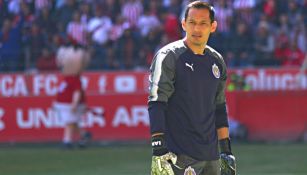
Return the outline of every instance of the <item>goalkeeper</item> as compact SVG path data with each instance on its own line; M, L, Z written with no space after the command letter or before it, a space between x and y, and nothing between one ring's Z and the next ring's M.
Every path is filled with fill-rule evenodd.
M194 1L187 6L182 24L183 29L186 33L186 37L182 39L169 44L160 49L156 54L153 60L150 70L150 90L148 106L149 115L150 119L151 139L152 148L153 152L151 170L151 175L235 175L236 171L235 158L232 154L228 128L228 119L226 109L225 91L226 75L226 66L221 55L216 51L207 45L209 35L217 29L217 23L214 18L214 10L212 6L207 3L200 1Z

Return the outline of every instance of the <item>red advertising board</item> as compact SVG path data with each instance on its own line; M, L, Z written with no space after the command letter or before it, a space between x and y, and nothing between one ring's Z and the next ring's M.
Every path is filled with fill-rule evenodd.
M251 86L252 92L228 92L227 97L229 114L234 118L246 125L250 132L250 139L255 140L284 139L282 140L298 138L300 133L304 131L307 120L307 108L302 107L307 103L307 80L306 76L298 77L296 69L247 69L243 70L229 70L229 74L234 72L242 75ZM148 72L85 72L82 77L82 84L86 91L89 106L104 113L103 117L90 113L85 114L82 126L87 128L93 132L95 140L116 140L149 139L149 122L147 108ZM60 118L53 109L52 105L61 77L59 73L51 73L47 74L35 74L31 75L13 74L0 74L0 142L20 142L29 141L33 142L50 141L57 141L61 139L63 125Z
M148 125L149 127L149 122L146 103L146 94L140 94L136 95L132 94L126 95L115 95L93 96L88 96L89 105L98 112L103 114L102 116L88 112L83 118L82 126L92 131L96 140L116 140L139 139L143 139L148 138L149 134ZM52 107L52 97L21 97L19 98L5 98L1 99L1 104L0 113L1 117L0 136L0 142L40 141L53 141L61 139L63 123L60 118Z
M245 92L239 91L227 93L227 99L229 110L229 115L233 118L245 125L248 129L250 140L289 141L296 141L303 138L307 131L307 110L306 106L307 102L307 91L299 90L295 91L259 91Z
M87 72L82 75L82 84L88 95L98 94L102 95L107 94L135 94L147 92L148 88L148 74L145 72ZM56 94L58 85L61 79L61 75L58 73L50 73L46 74L32 74L28 75L18 74L0 74L0 97L15 97L38 96L53 96Z

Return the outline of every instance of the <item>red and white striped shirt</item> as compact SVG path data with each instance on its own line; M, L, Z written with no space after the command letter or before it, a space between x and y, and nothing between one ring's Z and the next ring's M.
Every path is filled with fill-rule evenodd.
M256 4L255 1L256 0L234 0L234 1L233 5L234 9L241 9L254 8Z
M35 0L35 8L36 10L40 10L46 7L49 7L49 1L47 0Z
M233 13L232 9L230 8L225 8L220 6L216 6L215 9L216 13L216 17L218 24L218 31L223 32L229 32L230 28L230 24L229 19L232 17Z
M122 8L122 16L126 18L132 27L136 25L140 15L141 15L143 11L143 7L140 1L141 0L135 0L132 2L130 1L125 3Z
M253 13L252 11L256 4L255 0L235 0L234 3L234 9L238 10L239 19L241 19L245 21L246 23L251 24L253 20Z
M68 25L67 28L67 33L69 36L80 44L84 45L87 44L87 39L86 41L87 37L86 38L87 34L87 29L86 25L80 22L71 21Z

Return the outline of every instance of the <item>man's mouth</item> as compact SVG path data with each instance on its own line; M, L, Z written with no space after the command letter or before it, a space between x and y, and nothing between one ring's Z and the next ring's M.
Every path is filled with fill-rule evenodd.
M199 34L192 34L192 37L197 38L201 38L203 36Z

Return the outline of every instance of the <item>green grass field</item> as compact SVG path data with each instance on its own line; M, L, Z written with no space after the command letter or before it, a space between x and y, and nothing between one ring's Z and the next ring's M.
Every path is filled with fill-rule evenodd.
M35 146L31 147L27 146L0 147L0 175L148 175L150 166L151 152L150 148L146 145L106 146L97 146L84 150L77 150L68 151L62 150L54 146ZM237 158L238 169L239 175L307 175L307 144L233 144L233 150Z

